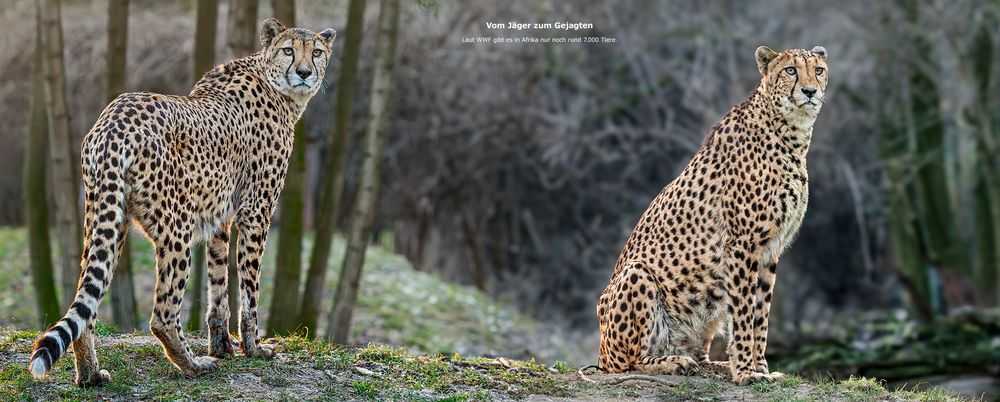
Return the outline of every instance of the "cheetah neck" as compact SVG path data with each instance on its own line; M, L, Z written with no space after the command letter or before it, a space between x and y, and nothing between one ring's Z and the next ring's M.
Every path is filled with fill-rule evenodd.
M263 90L259 96L273 102L275 108L289 126L294 125L304 112L311 95L306 95L294 97L283 94L276 90L267 81L260 52L243 58L232 60L216 67L204 75L195 85L188 97L213 98L220 98L225 99L233 103L242 105L245 100L245 95L240 94L240 89L245 90L249 83L259 83Z
M762 84L751 96L748 102L750 109L759 110L760 117L758 121L768 123L761 126L758 134L767 142L772 142L776 145L776 149L785 151L790 154L804 158L808 151L812 136L813 126L816 117L816 113L809 113L802 109L784 110L768 101Z
M306 108L309 101L315 93L306 93L294 95L288 95L280 92L273 88L266 78L266 63L261 52L257 52L251 56L255 67L253 72L258 78L266 83L267 87L273 91L275 96L283 101L289 108L293 115L292 125L300 119Z

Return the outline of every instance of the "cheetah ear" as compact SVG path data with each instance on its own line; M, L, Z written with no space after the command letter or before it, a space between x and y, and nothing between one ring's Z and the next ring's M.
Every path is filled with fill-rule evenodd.
M262 21L260 25L260 39L262 48L266 48L270 45L272 40L279 34L287 29L287 27L274 18L269 18Z
M815 47L811 49L811 51L814 55L819 56L823 58L826 58L827 54L827 50L822 46L815 46Z
M779 54L767 46L761 46L756 49L755 53L755 57L757 65L759 71L762 75L766 75L767 71L768 64Z
M331 47L336 38L337 34L335 30L331 28L329 28L317 34L326 42L328 47Z

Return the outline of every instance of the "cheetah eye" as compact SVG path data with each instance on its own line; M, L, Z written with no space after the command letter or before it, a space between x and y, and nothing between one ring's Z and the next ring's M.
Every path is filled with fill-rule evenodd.
M323 53L323 51L318 49L316 49L312 51L313 57L320 57Z
M289 56L293 55L294 51L293 49L289 47L284 47L286 48L282 48L282 52L286 55Z
M785 70L786 73L793 76L796 75L796 69L793 67L786 67Z
M815 75L817 76L821 76L825 72L825 68L821 67L816 67L815 70Z

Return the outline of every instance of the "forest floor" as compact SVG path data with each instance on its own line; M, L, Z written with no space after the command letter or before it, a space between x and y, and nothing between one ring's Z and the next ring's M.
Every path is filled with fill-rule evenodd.
M776 383L735 386L722 377L690 377L656 376L657 382L633 380L612 384L624 378L618 375L588 374L590 382L580 377L575 368L562 364L546 366L530 361L439 355L416 355L399 348L374 344L363 347L343 347L300 337L271 338L267 342L276 345L278 353L273 360L239 357L224 362L219 370L196 378L185 378L166 359L158 342L153 337L134 334L107 334L98 337L98 351L101 367L112 372L112 382L100 388L79 388L71 383L74 372L72 352L61 359L45 381L34 381L26 368L33 342L38 332L9 329L0 330L0 400L398 400L454 401L509 400L550 401L674 400L805 401L819 400L850 401L957 401L963 399L939 388L920 392L888 389L878 380L857 378L840 381L809 381L792 375ZM206 341L195 337L192 342L195 353L206 353Z

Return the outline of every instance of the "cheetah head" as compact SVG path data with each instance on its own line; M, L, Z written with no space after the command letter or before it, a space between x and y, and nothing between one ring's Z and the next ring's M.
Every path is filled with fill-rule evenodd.
M828 79L827 62L827 50L819 45L810 50L800 49L789 49L781 52L777 52L765 46L761 46L756 49L755 56L758 69L762 75L761 88L771 104L775 106L782 115L793 117L815 118L824 103Z
M288 96L299 99L303 98L307 99L314 95L320 87L332 52L332 45L336 37L335 29L327 29L318 33L302 28L288 28L272 17L261 22L260 37L262 47L261 54L263 58L267 79L275 89Z

